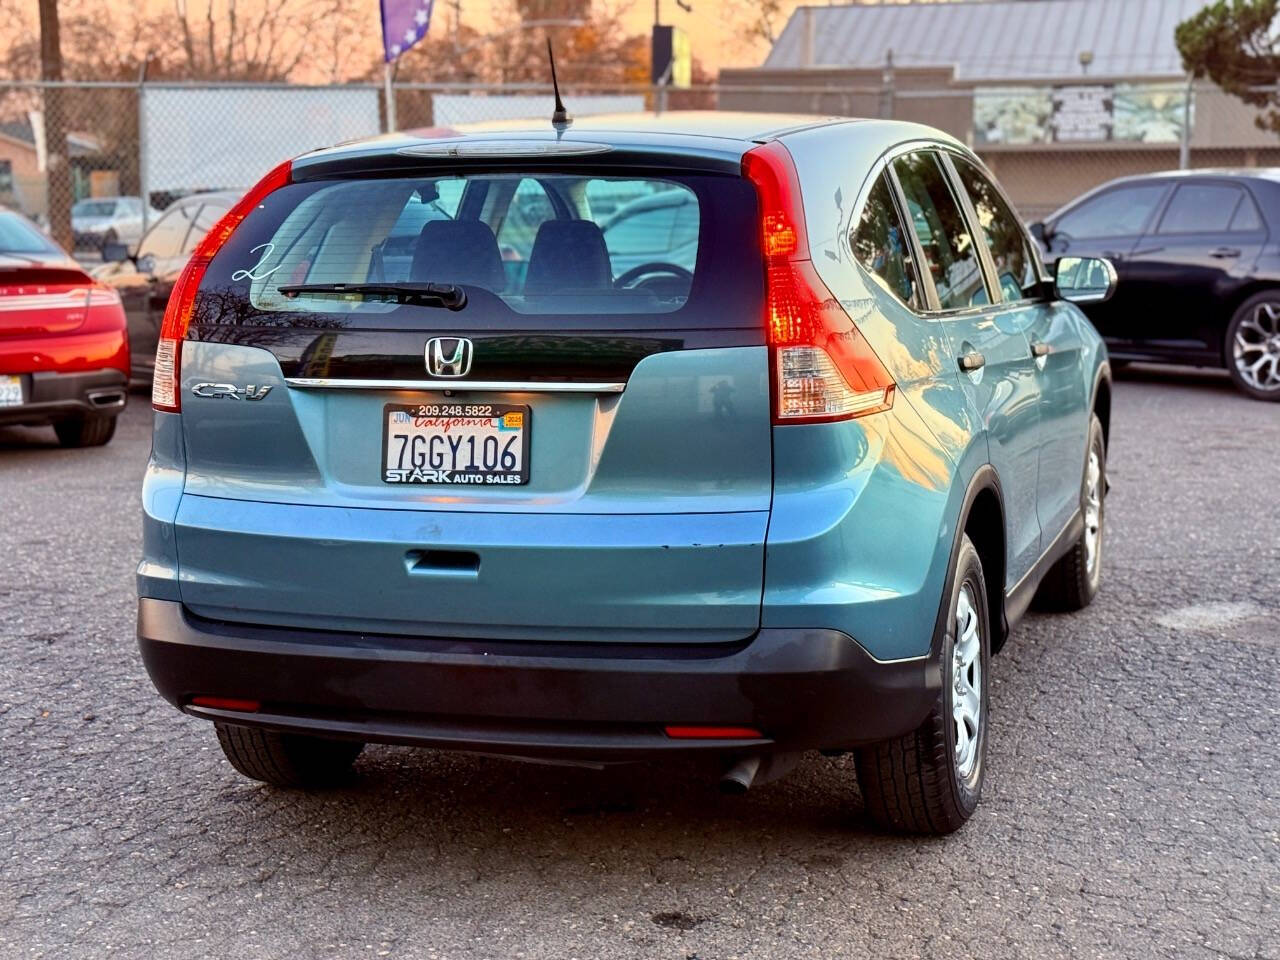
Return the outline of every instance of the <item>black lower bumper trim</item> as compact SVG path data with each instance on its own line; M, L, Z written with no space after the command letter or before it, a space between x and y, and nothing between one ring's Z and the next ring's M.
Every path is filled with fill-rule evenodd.
M242 724L355 739L524 756L626 761L679 752L838 748L892 738L918 727L937 697L940 677L933 660L877 661L849 636L834 630L765 629L741 643L655 646L562 643L546 644L368 635L233 624L199 619L174 602L146 598L139 601L138 636L143 659L154 684L166 699L193 715ZM667 724L748 726L764 732L761 740L670 740L662 730ZM259 701L260 711L245 713L192 705L193 697L220 697Z
M90 415L111 416L119 414L127 404L127 378L121 370L109 369L69 373L44 371L21 375L24 401L21 405L0 407L0 424L43 424Z

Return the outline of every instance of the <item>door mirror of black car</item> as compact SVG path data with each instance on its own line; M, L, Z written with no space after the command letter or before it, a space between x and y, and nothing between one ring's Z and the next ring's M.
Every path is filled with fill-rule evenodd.
M125 244L117 242L110 242L103 245L101 249L102 261L109 263L116 263L123 262L130 259L129 249Z
M1080 304L1095 304L1105 302L1113 295L1117 282L1117 273L1111 262L1105 259L1064 256L1057 260L1055 268L1055 283L1056 293L1059 298Z
M1027 228L1036 241L1043 246L1047 247L1049 234L1044 223L1040 221L1032 222Z

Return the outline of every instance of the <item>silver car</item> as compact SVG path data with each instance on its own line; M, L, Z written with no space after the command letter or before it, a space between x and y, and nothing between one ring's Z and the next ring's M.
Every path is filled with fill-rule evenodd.
M86 198L76 202L72 208L72 226L75 248L88 247L99 248L109 243L121 243L131 246L138 242L143 232L143 208L141 198L132 196ZM158 212L152 211L152 220L159 216Z

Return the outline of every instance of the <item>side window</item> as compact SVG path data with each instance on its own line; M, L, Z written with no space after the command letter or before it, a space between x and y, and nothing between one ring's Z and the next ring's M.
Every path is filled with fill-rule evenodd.
M1038 281L1033 258L1029 252L1025 235L1017 218L994 185L977 167L961 157L952 157L955 167L972 203L996 268L996 273L1005 301L1015 301L1031 296Z
M437 192L436 206L448 217L452 219L456 217L466 183L462 177L437 180L436 184Z
M140 244L138 253L139 257L150 256L158 260L177 257L181 255L191 222L191 218L197 212L194 204L177 204L165 212L155 223L143 238Z
M1232 232L1258 232L1263 230L1263 223L1255 202L1247 192L1242 192L1242 196L1239 204L1234 212L1228 228Z
M887 183L885 174L881 174L872 188L861 216L851 229L850 242L854 256L864 268L878 278L891 293L907 306L915 310L926 309L919 292L911 260L909 242Z
M1184 234L1226 231L1236 208L1243 197L1243 191L1237 187L1221 184L1183 184L1178 187L1162 217L1157 232L1161 234Z
M1162 184L1149 184L1111 190L1087 201L1069 212L1054 225L1052 232L1074 238L1102 238L1138 234L1142 232L1167 189Z
M206 203L200 207L193 219L192 227L183 246L183 252L190 254L207 233L218 221L226 211L224 208L210 203Z
M520 180L508 207L497 237L503 259L509 261L528 261L538 228L544 222L555 217L554 210L545 190L536 180L525 178Z
M678 208L674 203L625 213L610 224L603 232L610 255L623 255L657 253L669 249L671 236Z
M946 179L937 155L924 150L894 160L894 168L902 187L913 229L922 247L927 267L933 280L942 310L955 309L989 302L984 280L976 250L965 219Z
M671 247L672 255L680 254L674 261L671 256L667 259L687 270L694 270L694 258L697 252L699 220L698 211L698 201L691 204L682 204L676 208L676 228L671 231Z

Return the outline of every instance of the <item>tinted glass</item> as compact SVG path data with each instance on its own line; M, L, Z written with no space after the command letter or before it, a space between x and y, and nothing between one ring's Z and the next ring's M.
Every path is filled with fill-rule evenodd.
M1247 192L1242 191L1242 196L1229 224L1229 230L1233 232L1248 232L1261 231L1264 227L1256 205Z
M1215 184L1185 184L1178 187L1163 215L1157 232L1163 234L1181 234L1225 231L1238 204L1244 193L1237 187Z
M1166 188L1158 183L1112 190L1091 199L1070 211L1053 226L1053 233L1076 238L1098 238L1129 235L1141 233L1162 197Z
M902 186L913 228L920 242L942 309L954 309L988 302L985 284L974 245L960 207L951 191L937 156L931 152L919 152L894 160L894 169Z
M386 296L329 295L317 290L294 295L280 294L278 285L353 284L376 282L448 283L462 286L470 298L496 297L519 314L661 313L679 310L690 296L699 237L699 196L694 189L670 180L615 181L613 192L654 196L665 203L653 210L636 208L634 217L621 208L612 218L595 216L588 198L605 178L563 174L528 177L486 173L457 177L339 181L313 185L269 235L263 236L254 261L239 268L251 271L250 301L260 310L337 314L390 312L400 305ZM687 207L693 214L676 237L676 214ZM468 219L454 216L465 208Z
M168 209L154 224L141 241L138 253L138 257L149 256L158 259L165 259L180 256L193 218L198 210L198 204L179 204Z
M57 252L57 247L35 228L17 216L0 212L0 253L40 253Z
M659 252L668 249L678 207L671 204L632 211L624 211L604 228L605 241L611 255Z
M884 286L905 305L920 311L925 307L920 296L910 255L910 245L883 173L872 188L861 216L852 231L850 239L853 252L859 263L883 282Z
M555 218L555 211L545 189L537 180L525 178L520 180L502 218L496 234L504 260L527 261L531 253L538 228L546 221Z
M200 207L193 220L192 227L184 243L183 253L191 253L204 236L222 217L230 207L224 203L211 201L204 204Z
M963 158L954 157L953 162L972 203L996 268L996 273L1005 301L1015 301L1032 295L1038 280L1033 258L1028 248L1025 235L1017 218L994 185L981 171Z
M672 237L671 245L673 251L681 251L687 253L687 259L677 261L689 269L693 268L691 247L697 243L699 224L699 214L697 204L684 203L677 208L677 214Z

